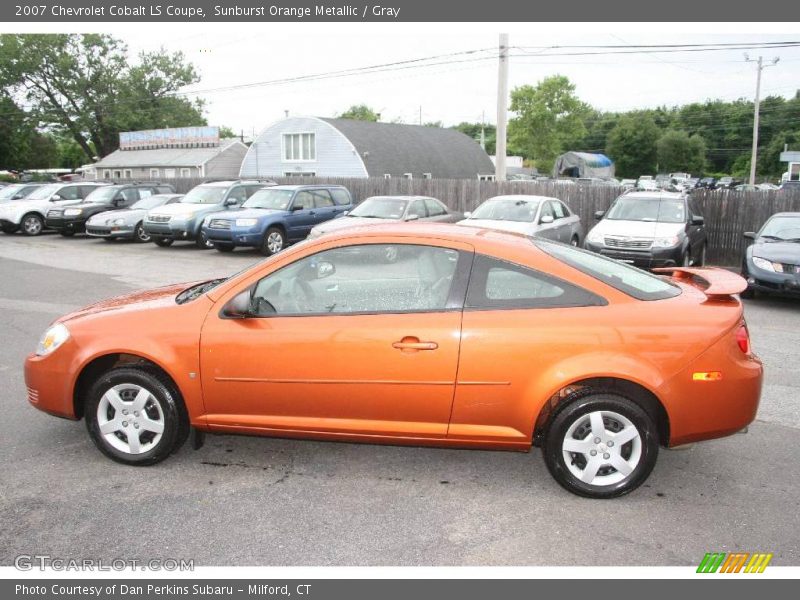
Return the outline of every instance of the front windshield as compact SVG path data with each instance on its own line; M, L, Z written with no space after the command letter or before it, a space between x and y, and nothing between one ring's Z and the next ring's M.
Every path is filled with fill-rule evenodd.
M226 187L216 186L201 185L194 188L187 193L181 201L181 203L198 204L217 204L221 203L227 189Z
M407 199L384 197L372 197L366 199L347 215L351 217L386 219L402 219L409 201Z
M636 221L670 223L683 223L686 219L684 201L679 198L629 198L621 197L614 204L608 212L605 218L612 220Z
M131 206L132 209L149 209L154 208L160 206L166 202L170 198L158 195L154 195L146 198L141 199Z
M505 198L499 198L497 199L489 199L478 207L473 213L470 218L475 219L482 219L502 221L527 222L533 222L539 206L540 200Z
M33 200L42 200L49 199L61 186L57 184L50 184L39 187L26 198Z
M0 190L0 200L4 200L12 198L15 194L22 190L25 186L21 184L13 184L1 189Z
M243 204L243 208L271 209L276 210L288 210L293 194L293 190L263 188L257 191Z
M780 240L790 240L795 241L800 240L800 216L781 216L774 217L767 222L760 233L760 237L765 237Z
M104 187L100 187L88 194L83 202L102 204L110 204L116 195L118 188L115 186L106 186Z

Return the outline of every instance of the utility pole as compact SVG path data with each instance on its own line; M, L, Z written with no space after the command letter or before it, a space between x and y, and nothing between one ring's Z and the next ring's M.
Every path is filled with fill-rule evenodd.
M506 180L507 126L508 84L508 49L509 37L507 33L501 33L499 40L499 56L497 102L497 112L495 178L498 182Z
M767 67L776 65L779 60L779 56L773 59L772 64L766 65L763 64L763 57L759 56L757 61L753 60L745 53L745 62L757 62L757 80L754 104L754 115L750 175L749 181L750 185L755 185L758 143L760 112L760 97L761 77L763 69Z

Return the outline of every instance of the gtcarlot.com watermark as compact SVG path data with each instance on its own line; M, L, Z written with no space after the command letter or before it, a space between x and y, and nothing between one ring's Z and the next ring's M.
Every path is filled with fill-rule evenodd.
M22 571L42 570L67 571L164 571L173 572L194 571L194 559L158 558L143 559L113 558L109 559L57 557L38 554L23 554L15 557L14 564L15 568Z

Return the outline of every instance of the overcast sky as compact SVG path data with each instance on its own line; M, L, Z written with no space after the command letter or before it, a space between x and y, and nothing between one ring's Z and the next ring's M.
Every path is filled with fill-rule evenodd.
M538 50L542 46L653 44L692 44L800 40L800 25L788 33L745 33L727 34L673 33L670 25L635 24L613 27L598 26L571 34L569 26L534 24L511 33L510 87L534 83L551 74L566 74L576 85L579 98L602 110L619 110L681 104L713 98L730 99L754 97L756 65L744 61L743 50L708 52L557 57L542 55L578 51L574 49ZM246 27L186 28L176 26L171 35L127 30L110 32L125 40L133 52L157 50L162 45L170 51L181 50L197 66L203 81L191 89L200 90L300 76L474 50L496 49L499 29L494 25L466 30L457 24L421 27L412 25L378 30L364 26L358 29L302 24L287 27L254 24ZM410 123L418 122L421 105L423 121L441 121L448 126L463 121L479 121L485 111L486 122L495 122L497 60L487 52L436 59L432 62L448 63L424 68L414 63L413 68L352 76L204 93L209 124L230 126L249 135L281 117L286 110L295 115L335 116L353 104L365 103L381 113L384 121L398 118ZM780 57L779 65L764 70L762 94L792 97L800 86L800 48L749 51L751 56ZM713 24L704 27L719 31Z

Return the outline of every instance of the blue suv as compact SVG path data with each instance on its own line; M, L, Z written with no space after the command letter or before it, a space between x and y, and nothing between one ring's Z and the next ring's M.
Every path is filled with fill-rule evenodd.
M305 239L315 225L342 215L353 208L352 198L346 187L330 185L280 185L259 190L238 208L208 215L203 222L202 230L207 240L220 252L228 252L239 246L256 247L266 256L277 253L291 243Z

